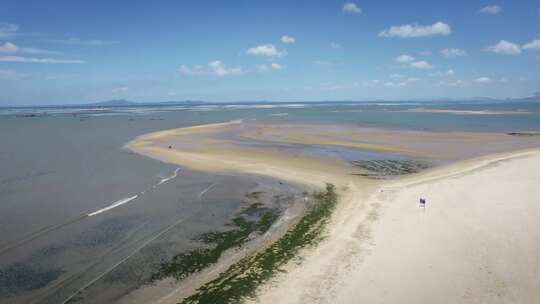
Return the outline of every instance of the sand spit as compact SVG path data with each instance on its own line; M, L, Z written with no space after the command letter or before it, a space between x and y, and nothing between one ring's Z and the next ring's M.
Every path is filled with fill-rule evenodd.
M538 114L537 112L517 111L505 111L483 110L457 110L437 109L433 109L418 108L414 109L410 109L401 112L406 112L429 113L439 113L459 115L531 115Z
M327 239L316 248L301 253L303 261L301 268L292 262L287 273L276 278L275 282L262 287L256 303L358 303L493 302L525 302L529 299L538 299L538 277L534 277L539 270L539 235L526 231L540 231L530 218L538 218L540 207L532 201L538 194L538 188L540 158L536 151L494 155L430 170L412 177L389 180L372 180L356 175L351 164L343 160L285 152L277 148L245 145L254 140L271 144L330 145L352 147L387 153L397 153L426 159L452 161L486 154L540 146L538 140L492 133L438 133L360 128L345 126L281 125L255 125L238 122L231 122L171 130L143 135L127 145L129 149L141 154L194 169L215 172L224 171L268 176L318 189L331 182L339 190L340 201L329 226ZM428 198L428 206L425 210L418 207L419 196ZM180 294L162 302L177 301L188 295ZM526 262L534 271L518 271ZM505 198L493 208L491 199Z
M340 180L347 171L348 167L342 160L325 159L325 160L304 156L285 154L278 150L254 148L237 145L234 141L225 140L215 136L220 132L238 132L244 130L245 125L238 121L228 123L214 124L163 131L144 135L129 143L126 147L139 153L168 162L178 164L192 169L213 172L235 172L268 176L316 188L323 188L326 182Z

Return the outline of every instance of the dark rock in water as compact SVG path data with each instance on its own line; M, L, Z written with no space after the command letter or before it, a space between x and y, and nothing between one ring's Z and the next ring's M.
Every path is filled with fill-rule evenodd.
M540 133L532 132L510 132L512 133L507 133L507 135L516 136L540 136Z
M30 113L26 114L19 114L15 115L15 117L22 118L32 118L37 117L44 116L47 114L45 113Z
M414 160L396 160L384 159L382 160L367 160L353 161L351 162L353 165L362 169L367 172L356 174L358 175L365 176L371 178L382 178L392 176L411 174L419 172L432 166L430 164L422 161Z

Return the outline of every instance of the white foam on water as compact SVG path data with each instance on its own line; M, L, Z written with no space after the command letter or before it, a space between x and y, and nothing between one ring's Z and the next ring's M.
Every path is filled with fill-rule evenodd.
M155 187L167 182L172 179L176 178L180 169L181 168L177 168L171 176L161 179L159 183L158 181L158 184L153 187L155 188Z
M127 203L137 198L138 196L139 195L134 195L134 196L126 198L121 199L106 207L98 210L94 212L88 214L89 217L102 213L115 208L122 205Z

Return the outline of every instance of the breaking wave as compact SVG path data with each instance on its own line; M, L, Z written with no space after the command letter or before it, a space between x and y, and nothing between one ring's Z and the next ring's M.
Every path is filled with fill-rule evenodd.
M117 207L129 202L137 198L138 196L139 195L134 195L134 196L126 198L121 199L106 207L98 210L94 212L88 214L89 217L92 216L102 213Z
M170 180L176 178L180 169L181 168L176 168L173 174L173 175L170 176L162 179L158 182L156 186L158 186L169 181Z

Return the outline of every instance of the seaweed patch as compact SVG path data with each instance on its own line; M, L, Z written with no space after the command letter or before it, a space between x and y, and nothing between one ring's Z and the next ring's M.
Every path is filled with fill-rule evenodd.
M415 160L398 160L384 159L382 160L366 160L352 161L351 163L355 166L361 169L366 172L356 174L363 176L371 178L382 178L386 177L410 174L417 173L432 166L428 163L423 161Z
M151 277L151 281L155 281L170 277L180 280L185 278L191 274L198 272L211 265L216 263L224 252L229 249L239 247L257 235L261 235L267 231L279 216L280 212L276 209L268 208L257 202L244 209L239 215L234 218L225 231L216 231L205 233L194 239L205 245L188 252L178 254L169 261L163 262L159 265L158 269Z
M254 298L258 287L262 284L269 281L276 273L284 271L283 267L296 256L301 249L318 244L324 237L324 232L331 215L338 201L338 197L333 185L328 184L324 192L313 193L313 204L299 222L277 241L262 251L252 256L248 256L233 265L216 279L200 287L196 293L183 300L181 304L204 304L227 303L238 303L248 298Z

